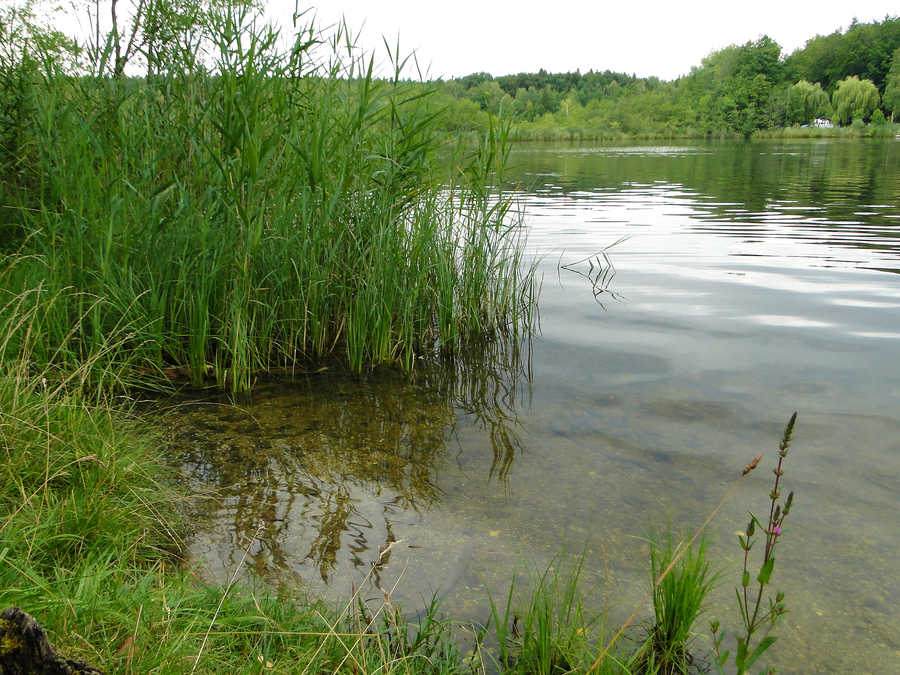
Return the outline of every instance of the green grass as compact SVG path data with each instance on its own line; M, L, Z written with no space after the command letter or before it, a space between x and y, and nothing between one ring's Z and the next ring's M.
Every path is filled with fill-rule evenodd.
M545 570L532 572L531 591L523 603L520 599L517 610L513 602L516 589L515 579L512 580L502 615L497 605L490 598L491 614L490 627L497 646L497 656L492 659L496 667L503 672L548 675L552 673L584 671L593 653L593 627L598 621L598 617L589 617L583 608L579 583L582 561L581 557L569 568L558 569L564 559L559 555Z

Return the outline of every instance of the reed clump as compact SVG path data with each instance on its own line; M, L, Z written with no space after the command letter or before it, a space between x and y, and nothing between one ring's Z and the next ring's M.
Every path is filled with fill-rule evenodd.
M178 369L197 383L209 376L237 391L250 388L253 373L336 356L358 371L386 362L411 369L419 358L454 353L463 343L530 329L534 299L532 270L522 260L521 224L508 196L491 189L506 152L506 131L493 127L480 142L459 153L449 182L442 151L446 142L419 89L401 81L407 63L394 51L392 77L375 78L373 57L360 57L343 26L327 37L311 26L299 27L290 46L247 5L223 2L184 24L172 23L168 43L184 47L159 56L142 76L130 76L114 57L117 34L92 50L66 51L64 43L36 39L35 29L6 16L0 38L14 47L0 51L0 98L10 103L0 118L3 253L21 255L21 262L5 281L12 294L39 286L50 295L69 288L79 294L56 306L43 327L48 344L59 344L77 323L70 356L76 363L124 324L134 328L122 351L105 357L148 378Z
M894 138L900 131L900 124L893 124L889 122L863 124L861 121L849 126L824 128L812 126L798 126L782 127L765 130L759 130L753 133L752 137L756 139L782 139L786 140L803 139L848 139L871 138Z

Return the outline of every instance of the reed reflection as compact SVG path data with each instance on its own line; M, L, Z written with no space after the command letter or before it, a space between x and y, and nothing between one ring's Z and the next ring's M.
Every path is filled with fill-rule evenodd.
M274 581L308 579L311 573L325 583L359 569L368 571L380 552L396 541L395 522L414 526L418 515L442 498L437 477L447 460L459 423L470 424L483 432L493 455L488 480L506 480L520 449L517 410L530 388L530 343L500 341L460 355L451 364L424 366L411 377L388 371L361 378L328 371L299 379L262 384L236 406L224 398L185 398L166 414L173 449L179 454L187 481L197 493L198 532L190 547L195 556L205 559L213 575L226 573L242 559L247 542L256 537L245 562L259 576Z
M506 485L514 459L522 450L522 443L518 433L520 426L518 411L531 405L532 347L530 339L515 336L504 338L498 336L496 340L473 348L456 361L454 368L437 371L446 379L455 407L488 436L493 455L488 479L498 479Z
M596 253L579 260L563 263L561 260L557 267L557 273L560 278L563 272L573 274L586 280L590 285L590 291L595 302L605 311L606 307L605 300L621 301L624 297L612 288L612 282L616 275L616 269L609 254L610 249L627 240L629 237L623 237Z

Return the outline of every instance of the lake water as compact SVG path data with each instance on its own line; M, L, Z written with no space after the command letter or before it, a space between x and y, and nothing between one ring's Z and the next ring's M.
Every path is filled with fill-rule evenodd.
M791 411L800 411L793 447L786 461L785 487L795 491L795 504L779 547L773 585L786 591L788 610L766 662L785 672L889 672L900 662L900 297L900 141L691 144L664 146L522 146L511 157L531 253L541 257L540 334L520 351L498 348L451 372L422 370L411 379L391 372L355 379L330 370L298 377L290 384L263 384L238 407L212 399L184 401L171 425L190 487L215 493L199 501L191 552L215 579L226 580L247 552L245 566L269 582L322 595L336 603L362 582L365 597L379 597L381 587L412 612L437 591L450 615L484 623L487 591L503 597L513 572L548 564L564 547L585 553L585 592L592 609L608 606L611 626L628 615L649 589L646 535L661 523L692 530L705 519L749 460L764 451L763 467L746 477L713 521L711 558L724 575L709 614L734 628L733 586L740 581L741 554L733 533L746 525L748 509L764 513L778 439ZM394 541L379 573L370 575L372 562Z

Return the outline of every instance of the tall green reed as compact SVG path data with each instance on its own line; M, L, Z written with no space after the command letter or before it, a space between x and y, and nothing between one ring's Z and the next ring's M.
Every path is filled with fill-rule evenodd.
M78 74L103 71L97 64L67 69L55 58L31 62L26 97L35 114L5 123L32 150L20 168L29 189L15 191L4 185L4 209L14 213L21 226L7 247L29 257L18 269L15 288L32 287L39 279L51 293L70 288L83 294L80 301L61 307L45 328L56 342L79 320L79 343L88 349L118 324L139 326L129 344L142 374L182 367L197 384L208 374L237 391L251 387L254 372L337 355L358 371L385 362L407 367L438 353L452 354L465 342L529 330L533 308L532 270L523 263L520 220L508 197L491 190L506 149L507 135L490 130L454 183L444 184L438 154L445 142L428 107L419 104L424 90L403 83L404 61L395 50L393 77L376 79L373 57L360 57L340 25L329 41L310 26L298 32L290 49L281 49L280 35L246 6L228 3L204 15L202 59L170 54L166 66L143 78ZM0 62L0 75L22 68L24 61L10 57ZM171 31L197 31L197 25L173 25Z

